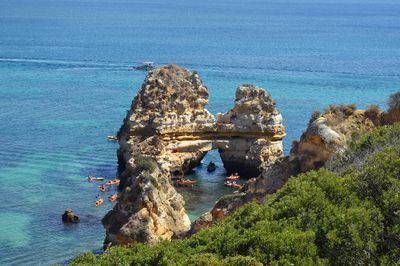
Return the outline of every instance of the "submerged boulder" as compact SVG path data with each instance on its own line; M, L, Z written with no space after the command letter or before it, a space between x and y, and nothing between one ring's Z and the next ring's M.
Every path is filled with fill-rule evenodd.
M65 223L78 223L80 222L80 218L76 215L74 213L72 209L68 208L68 210L67 208L62 216L62 221Z

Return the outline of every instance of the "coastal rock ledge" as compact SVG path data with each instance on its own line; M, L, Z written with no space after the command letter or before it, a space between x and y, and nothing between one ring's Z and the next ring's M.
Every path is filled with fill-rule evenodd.
M323 113L315 112L312 116L306 129L303 133L298 141L294 141L289 155L279 158L271 165L265 166L261 166L262 172L258 177L249 179L238 194L230 195L221 198L210 211L202 215L198 220L193 223L190 233L195 233L204 228L208 227L224 218L232 213L238 208L251 201L255 200L260 203L265 201L267 195L274 193L284 185L291 176L295 176L299 174L325 167L336 172L343 172L347 169L335 163L335 159L343 155L346 151L351 140L377 127L387 125L393 124L400 121L400 92L392 94L389 100L389 108L386 112L381 110L375 105L371 105L365 110L359 110L354 104L348 105L330 105ZM362 156L358 156L358 160L363 160Z
M118 134L119 147L118 158L120 168L121 190L120 201L103 219L103 224L106 230L105 244L125 244L139 242L152 244L164 239L169 239L185 234L190 228L190 221L185 210L183 197L177 193L172 183L172 179L181 177L188 171L199 164L209 150L218 149L228 174L236 171L245 176L254 177L272 165L275 161L283 156L282 140L285 135L281 114L277 110L271 96L264 90L252 85L242 85L237 89L234 107L226 113L217 115L217 120L205 107L208 103L208 90L196 72L192 72L174 65L168 65L149 72L140 90L135 98Z

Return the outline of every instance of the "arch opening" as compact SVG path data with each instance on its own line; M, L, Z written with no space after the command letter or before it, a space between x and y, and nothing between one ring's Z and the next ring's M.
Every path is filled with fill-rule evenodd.
M206 153L199 165L191 169L184 174L185 178L192 180L197 181L196 185L192 187L187 187L175 186L176 191L181 195L182 195L185 201L185 208L191 221L195 220L202 214L210 210L218 199L225 195L234 193L237 189L225 186L227 171L224 166L219 152L217 148L214 148ZM215 171L211 172L207 172L207 166L211 161L215 163L216 167ZM242 178L236 182L239 184L243 184L248 180L246 179Z

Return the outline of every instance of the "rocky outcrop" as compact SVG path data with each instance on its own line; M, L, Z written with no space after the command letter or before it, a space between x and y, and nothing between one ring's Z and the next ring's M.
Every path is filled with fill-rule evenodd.
M171 169L176 169L185 172L198 163L209 149L210 143L198 140L207 139L207 135L215 130L215 118L204 108L208 101L208 91L200 79L197 73L188 71L172 64L150 72L134 100L118 136L120 147L118 153L123 170L134 154L139 154L156 157L158 161L164 160L163 165L167 165Z
M237 89L236 94L235 105L231 110L224 114L218 114L217 125L218 137L221 139L226 138L227 141L222 145L218 145L224 166L228 173L238 172L242 176L252 177L257 176L260 172L259 167L263 164L266 166L272 164L275 160L283 155L283 151L282 140L285 135L281 114L277 110L270 94L263 89L257 87L252 85L242 85Z
M301 136L299 141L294 142L290 153L288 156L275 160L273 164L261 164L262 173L258 177L250 179L241 190L239 194L228 196L221 199L217 202L210 212L202 215L193 225L191 229L192 234L203 228L210 226L233 212L239 207L253 200L260 202L265 200L266 195L274 193L285 184L290 177L325 166L335 154L340 153L346 149L349 142L356 134L362 134L378 126L400 121L400 115L396 116L400 111L400 104L394 104L399 102L400 96L393 95L390 101L392 103L388 111L384 113L375 107L371 107L366 110L356 110L355 105L331 105L323 114L316 112L311 119L307 128Z
M294 141L289 157L295 174L304 172L322 167L335 153L344 151L354 134L362 134L377 126L367 114L365 110L356 110L355 105L343 105L339 106L333 105L326 110L324 114L318 115L314 115L307 128L303 133L299 141Z
M353 134L365 132L379 125L393 123L400 120L400 93L394 94L391 98L388 112L382 112L376 107L365 110L356 110L355 106L331 106L322 114L316 112L299 140L294 143L289 156L283 157L282 139L285 135L281 114L277 110L271 96L264 90L252 85L242 85L237 89L234 107L225 114L219 114L216 120L205 108L208 102L208 91L196 72L192 72L174 65L168 65L150 72L138 94L133 101L130 109L118 134L119 145L118 156L121 173L121 189L120 202L103 218L103 224L106 229L106 244L125 244L134 242L155 243L162 239L170 239L175 236L185 235L191 225L185 210L183 198L177 193L172 184L171 179L179 177L198 164L207 152L212 149L218 149L228 173L238 172L243 176L257 177L251 178L237 194L225 196L219 200L211 211L201 216L192 226L190 232L193 233L222 219L250 200L264 201L267 194L273 193L285 184L289 177L306 171L324 166L333 155L345 149Z
M150 72L137 95L134 99L118 135L119 146L118 156L121 173L121 194L119 203L103 219L103 224L106 229L106 244L125 244L135 242L154 243L162 239L169 239L176 235L180 235L190 229L190 223L184 207L184 200L173 187L171 179L179 177L198 164L207 152L212 149L218 149L228 171L257 175L261 172L258 168L261 164L271 165L275 160L283 155L282 140L285 134L280 113L276 110L275 105L270 95L262 89L251 85L244 85L238 88L234 108L227 113L218 115L218 121L205 109L208 99L208 90L196 72L192 72L174 65L168 65Z
M175 234L179 234L189 229L190 221L184 208L184 200L176 191L171 182L172 174L179 175L199 163L209 149L210 144L202 141L202 137L215 129L215 118L204 108L208 101L208 92L197 73L191 72L173 65L169 65L159 69L149 72L140 90L134 99L131 107L118 134L119 148L118 153L120 168L122 172L120 176L122 193L119 203L103 219L103 224L106 229L106 243L121 244L135 242L154 243L162 239L169 239Z
M66 209L62 216L62 221L65 223L78 223L80 222L80 218L76 215L75 214L72 209L68 208L69 209Z
M150 158L138 157L134 163L136 167L135 171L129 179L120 196L120 199L115 208L104 217L102 222L106 229L106 235L105 246L109 243L122 245L137 242L152 244L164 239L170 239L174 234L178 235L187 231L190 226L190 221L185 211L183 198L178 194L170 183L170 177L169 172L161 169L156 162L152 162Z

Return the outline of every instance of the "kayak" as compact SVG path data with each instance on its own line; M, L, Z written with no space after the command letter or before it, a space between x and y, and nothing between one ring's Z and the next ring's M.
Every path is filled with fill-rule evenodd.
M238 189L242 188L242 185L238 184L234 181L233 182L229 181L227 181L223 184L228 187L240 188Z
M183 186L192 186L197 183L197 181L191 180L177 180L176 183Z
M101 192L105 192L108 191L107 185L106 187L104 184L100 186L100 190Z
M95 202L96 207L97 207L103 204L104 202L105 201L101 198L99 199Z
M116 179L112 180L110 180L105 183L108 185L119 185L120 184L120 180Z
M113 194L113 195L109 197L109 201L112 202L114 202L118 200L118 194Z
M240 179L240 176L238 175L232 175L225 178L228 180L236 180Z

